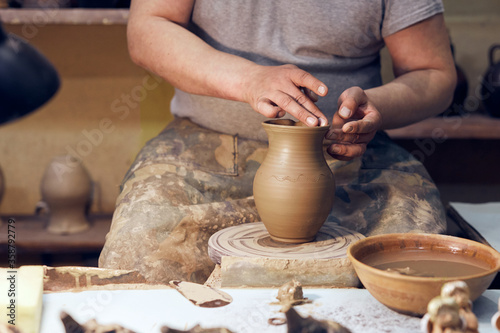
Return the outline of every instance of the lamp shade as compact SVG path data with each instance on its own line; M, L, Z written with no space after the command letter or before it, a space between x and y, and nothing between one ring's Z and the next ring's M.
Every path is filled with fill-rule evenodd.
M32 46L22 39L12 34L5 33L0 22L0 124L23 116L33 111L41 106L51 98L56 92L60 85L59 75L51 63L38 51Z

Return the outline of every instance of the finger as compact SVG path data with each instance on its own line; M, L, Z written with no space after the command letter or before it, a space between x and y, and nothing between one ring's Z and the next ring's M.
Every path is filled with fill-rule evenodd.
M297 70L292 72L291 78L295 85L299 87L309 88L310 90L320 96L325 96L328 92L328 88L323 82L319 80L309 73L305 71L301 70Z
M367 133L346 133L339 129L330 129L325 136L326 139L335 141L333 143L354 143L358 144L363 143L368 143L372 139L374 134L373 132Z
M340 96L338 100L339 114L343 119L349 119L353 114L356 109L361 105L366 104L368 99L366 95L362 89L358 87L351 87L353 88L346 89Z
M301 89L297 89L297 91L295 91L295 99L299 105L300 105L306 110L313 114L314 116L318 118L319 124L320 126L324 126L328 125L328 121L327 119L312 100L307 95L303 93ZM314 94L314 93L309 90L310 92ZM303 88L306 89L308 88Z
M377 130L378 115L372 115L368 114L362 120L351 121L347 123L342 126L342 131L345 133L369 133Z
M270 100L276 104L279 108L292 115L303 123L311 127L318 126L318 124L325 125L328 123L325 117L317 107L310 99L300 92L297 87L296 95L297 94L295 98L283 92L276 92L270 96Z
M344 160L348 160L357 157L362 156L366 150L366 144L338 144L336 143L331 145L327 148L327 152L334 158Z
M278 118L283 117L286 113L283 109L267 98L261 98L257 103L257 111L268 118Z

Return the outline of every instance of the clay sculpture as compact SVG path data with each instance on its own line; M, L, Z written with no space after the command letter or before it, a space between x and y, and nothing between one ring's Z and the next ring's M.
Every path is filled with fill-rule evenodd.
M68 234L82 232L90 227L86 214L91 201L92 183L88 172L80 162L73 162L68 166L67 155L54 157L45 171L41 184L41 189L42 201L36 206L41 207L46 207L50 215L49 223L47 229L49 232L59 234Z
M427 308L427 312L423 317L421 321L421 329L423 333L464 333L466 328L466 323L464 318L459 313L460 308L454 298L437 296L430 301Z
M478 333L478 321L476 316L472 311L472 303L470 299L470 293L468 285L463 281L452 281L454 282L449 282L443 285L441 292L441 297L450 297L455 300L459 307L459 313L465 320L466 324L466 328L465 332L470 333Z

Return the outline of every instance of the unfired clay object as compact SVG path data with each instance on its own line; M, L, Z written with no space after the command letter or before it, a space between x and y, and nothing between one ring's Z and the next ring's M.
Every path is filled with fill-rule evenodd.
M472 303L470 299L470 291L468 285L463 281L452 281L444 284L441 290L441 297L450 297L455 300L459 307L459 314L464 318L466 326L465 332L470 333L478 333L478 328L479 326L477 318L472 310Z
M421 331L424 333L466 333L466 320L459 314L460 307L453 298L447 297L437 296L430 301L427 308L427 312L423 317L421 321Z
M177 280L172 280L169 284L177 290L181 294L196 306L211 308L224 306L230 304L233 300L231 296L225 292L208 286L190 282Z
M278 294L275 299L278 299L279 303L282 307L280 311L284 312L288 311L290 307L307 303L311 303L312 301L304 297L303 293L302 284L298 281L294 279L294 280L288 282L282 285L278 290ZM270 304L276 304L275 302Z
M255 202L258 212L269 233L274 240L287 243L301 243L313 240L316 234L325 221L331 210L335 195L335 183L333 175L326 162L322 143L329 126L312 127L290 120L271 120L263 123L269 139L269 148L265 159L256 174L253 187Z
M300 282L295 280L293 280L286 283L279 288L277 298L280 302L285 303L289 303L293 305L297 303L300 303L308 299L304 298L302 286Z
M88 229L90 225L87 219L86 212L91 200L92 183L88 172L80 163L74 162L68 165L68 157L66 155L55 157L48 166L43 177L41 184L41 188L42 202L47 206L50 216L47 231L58 234L64 234L77 233Z

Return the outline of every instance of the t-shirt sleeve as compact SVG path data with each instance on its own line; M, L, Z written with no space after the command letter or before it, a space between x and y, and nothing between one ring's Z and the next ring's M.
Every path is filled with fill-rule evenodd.
M441 0L385 0L384 18L382 24L382 37L388 36L412 25L435 15L443 12L444 8Z

